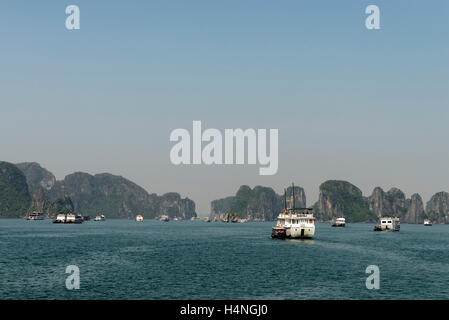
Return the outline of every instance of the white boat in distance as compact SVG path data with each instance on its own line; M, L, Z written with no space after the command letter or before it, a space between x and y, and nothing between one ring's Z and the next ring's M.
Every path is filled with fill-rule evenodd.
M57 223L76 224L81 224L83 221L83 219L81 215L76 215L72 213L68 213L70 214L58 214L56 218L53 222L53 223Z
M34 211L35 212L30 213L26 218L26 220L44 220L44 216L43 213Z
M292 193L291 208L287 208L287 203L286 190L284 190L284 208L277 218L277 225L272 228L271 237L281 239L292 238L309 239L313 237L315 233L315 226L314 222L315 220L312 208L295 208L294 185L292 185Z
M345 218L343 217L337 217L332 220L332 227L345 227Z
M101 215L97 215L94 219L94 221L105 221L105 217L102 213Z
M432 223L429 219L425 219L424 222L424 226L432 226Z
M137 222L143 222L143 216L139 214L138 214L135 219L136 219Z
M375 226L374 229L374 231L400 231L400 221L398 217L393 216L391 217L382 217L380 220L381 223L380 224Z

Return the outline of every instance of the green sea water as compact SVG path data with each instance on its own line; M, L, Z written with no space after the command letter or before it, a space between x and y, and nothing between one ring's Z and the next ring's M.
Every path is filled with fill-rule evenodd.
M0 299L380 299L449 299L449 225L436 225L429 227L402 224L400 233L372 232L372 224L348 224L346 228L333 228L328 224L317 224L314 240L277 240L269 238L273 223L251 223L239 224L207 223L200 221L174 221L166 222L145 220L142 224L129 220L107 220L103 222L88 222L78 225L51 224L51 220L33 221L2 219L0 223ZM65 272L68 265L77 265L80 271L80 290L67 290L65 283L68 276ZM367 290L365 283L368 276L365 272L368 265L378 265L380 272L380 289Z

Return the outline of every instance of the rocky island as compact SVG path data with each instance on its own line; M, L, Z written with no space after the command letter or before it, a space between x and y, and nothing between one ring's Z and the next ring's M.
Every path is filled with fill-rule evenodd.
M319 199L313 206L317 221L329 221L334 218L344 216L348 222L376 222L379 217L395 213L403 223L423 223L424 219L429 219L435 223L449 223L449 192L439 192L432 197L427 204L425 210L421 196L415 193L408 199L400 189L393 187L385 193L381 187L374 188L373 193L365 198L359 188L347 181L339 180L329 180L322 183L319 188ZM283 207L283 195L277 195L273 189L269 187L256 186L253 190L247 186L241 186L236 195L212 201L210 217L212 219L221 217L228 213L235 213L241 218L256 221L271 221L275 219ZM303 188L295 187L296 202L298 206L306 207L306 196ZM288 196L291 196L291 186L288 191Z
M210 219L220 219L229 213L234 213L238 218L242 218L251 221L271 221L275 219L284 206L284 195L279 195L270 187L257 186L252 189L248 186L244 185L240 187L235 196L232 196L225 198L212 201ZM297 207L306 207L306 196L303 188L295 186L295 202ZM289 187L287 190L287 196L291 197L293 188Z
M28 212L37 211L41 212L48 217L53 216L58 213L73 212L94 216L101 212L107 214L109 218L134 218L139 212L145 218L151 219L163 213L171 218L188 219L197 216L194 202L187 198L182 198L178 193L172 192L160 196L154 193L150 194L144 189L131 181L119 176L106 173L94 175L78 172L66 176L64 180L58 181L52 173L34 162L14 164L0 161L0 217L24 217Z

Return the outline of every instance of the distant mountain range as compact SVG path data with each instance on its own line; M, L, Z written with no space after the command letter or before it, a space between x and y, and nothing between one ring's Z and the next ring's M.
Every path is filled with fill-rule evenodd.
M320 221L329 221L333 218L344 216L348 222L375 222L380 217L394 214L400 217L402 223L423 223L424 218L429 218L435 223L449 223L449 192L440 192L431 197L425 208L420 194L413 194L410 199L406 198L404 193L397 188L392 188L385 193L379 186L375 188L370 196L364 197L360 189L347 181L329 180L320 185L319 199L313 206L316 218ZM283 208L283 195L276 194L273 188L257 186L253 189L247 186L241 186L235 195L221 199L211 201L211 218L224 216L228 213L236 213L239 217L259 221L267 221L274 220ZM296 207L306 207L306 197L303 188L295 187ZM291 196L291 186L288 191L288 196Z
M75 212L92 216L103 213L110 218L133 218L139 213L150 219L165 214L173 218L188 219L197 216L194 202L187 198L183 198L177 193L168 193L163 195L151 194L136 184L122 177L106 173L91 175L80 171L67 176L59 182L51 172L32 162L15 164L0 161L0 218L24 217L30 211L40 211L49 217L61 212ZM376 222L379 217L394 214L400 217L403 223L422 223L426 217L435 223L449 223L449 193L442 191L432 196L425 206L420 195L415 193L408 199L399 188L392 188L386 192L379 187L375 188L370 196L364 197L360 189L347 181L329 180L320 185L319 199L313 206L318 221L328 221L337 216L345 216L348 222ZM252 189L248 186L242 185L235 195L212 201L210 216L220 218L232 212L240 218L244 218L254 221L271 221L275 219L284 206L284 196L278 194L270 187L257 186ZM306 196L303 188L295 185L295 207L306 207ZM288 199L292 193L292 186L287 189Z
M61 181L57 181L53 174L36 163L20 163L15 165L7 162L0 162L0 217L24 217L28 211L42 211L48 216L53 216L60 212L72 211L86 215L93 216L102 213L111 218L131 218L140 213L146 218L153 218L165 214L173 218L188 219L197 216L194 202L187 198L183 198L177 193L168 193L161 196L150 194L138 185L122 177L106 173L94 175L78 172L68 175Z

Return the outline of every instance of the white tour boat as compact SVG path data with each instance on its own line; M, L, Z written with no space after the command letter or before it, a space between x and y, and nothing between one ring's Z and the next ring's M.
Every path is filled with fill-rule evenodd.
M79 224L83 222L83 217L80 215L76 215L72 213L68 213L70 214L58 214L56 218L53 222L54 223L62 223L75 224Z
M380 224L375 226L374 229L374 231L400 231L400 221L398 217L393 216L391 217L382 217L380 220L381 223Z
M143 222L143 216L139 214L138 214L135 219L136 219L137 222Z
M293 184L292 193L291 208L287 208L286 190L284 190L284 208L277 218L277 225L272 228L271 237L283 239L288 238L292 238L309 239L313 237L315 233L315 225L314 223L315 219L313 213L312 208L295 208L294 188Z
M432 223L429 219L425 219L424 222L424 226L432 226Z
M345 227L345 218L343 217L337 217L332 220L332 227Z

